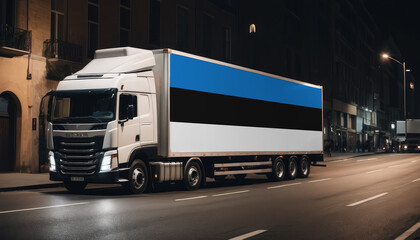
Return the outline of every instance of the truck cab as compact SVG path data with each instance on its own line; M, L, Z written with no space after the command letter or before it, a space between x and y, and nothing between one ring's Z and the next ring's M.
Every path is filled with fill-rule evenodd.
M67 189L74 192L82 191L88 182L113 183L129 183L129 161L134 151L155 151L157 140L156 117L156 93L153 73L150 68L155 64L151 51L127 48L97 51L95 59L83 69L75 74L68 77L59 83L57 90L49 93L48 130L48 143L50 167L50 180L63 181ZM137 56L142 55L142 64L135 66L127 66L126 61L133 62L132 55ZM152 58L147 60L147 54ZM143 176L135 177L141 180Z

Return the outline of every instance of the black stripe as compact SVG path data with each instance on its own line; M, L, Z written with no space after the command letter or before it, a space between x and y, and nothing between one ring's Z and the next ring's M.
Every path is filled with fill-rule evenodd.
M170 121L175 122L181 122L211 124L231 125L257 127L308 130L322 131L322 110L320 109L264 101L224 95L195 91L176 88L170 88L170 102L171 106Z

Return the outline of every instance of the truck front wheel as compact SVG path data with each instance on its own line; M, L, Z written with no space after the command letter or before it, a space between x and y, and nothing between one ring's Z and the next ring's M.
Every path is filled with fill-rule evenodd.
M139 194L144 192L146 189L148 185L149 178L147 168L145 164L142 160L134 160L130 167L129 174L129 182L125 184L124 183L124 187L128 189L131 193L135 194Z
M201 183L202 179L202 173L201 169L199 165L196 161L190 161L186 166L184 170L184 184L186 189L189 190L197 190L199 187Z
M77 182L65 181L64 184L65 188L72 193L82 193L87 185L87 183L85 182Z

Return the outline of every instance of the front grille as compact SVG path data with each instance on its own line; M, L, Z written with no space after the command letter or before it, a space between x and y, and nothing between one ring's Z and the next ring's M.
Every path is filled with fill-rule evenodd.
M57 152L57 158L59 162L58 168L63 175L76 176L89 176L95 174L99 169L100 161L103 157L103 153L101 151L103 141L103 137L81 138L72 138L54 137L54 145Z

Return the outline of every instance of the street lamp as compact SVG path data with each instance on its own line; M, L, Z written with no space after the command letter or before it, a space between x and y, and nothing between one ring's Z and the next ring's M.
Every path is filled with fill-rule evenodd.
M406 65L405 62L401 62L395 59L388 55L389 54L384 53L383 55L382 53L382 58L386 59L390 59L396 62L401 65L402 65L403 69L403 78L404 84L403 88L404 92L404 110L405 128L405 139L407 139L407 123L406 106L406 71L411 71L408 69L406 69Z

